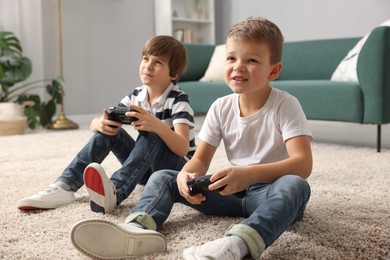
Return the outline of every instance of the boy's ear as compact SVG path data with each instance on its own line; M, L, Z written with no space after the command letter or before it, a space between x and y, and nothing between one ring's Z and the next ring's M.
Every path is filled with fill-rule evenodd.
M180 74L176 74L173 78L171 75L170 79L171 77L171 81L176 81L178 79L179 75Z
M268 80L272 81L276 79L279 75L282 69L282 63L280 62L276 62L278 63L274 64L271 72L268 78Z

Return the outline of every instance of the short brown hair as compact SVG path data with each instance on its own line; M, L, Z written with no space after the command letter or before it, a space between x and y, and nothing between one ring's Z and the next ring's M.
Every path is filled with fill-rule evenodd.
M270 63L274 64L281 61L283 46L283 36L280 30L277 25L266 19L261 17L248 17L248 18L234 25L229 29L228 33L227 38L235 38L245 40L256 41L263 42L268 45L271 53L271 58Z
M142 52L142 56L147 55L160 56L164 57L168 59L168 64L170 72L170 76L173 77L177 76L176 80L173 81L173 84L176 84L179 78L185 69L187 65L187 53L185 48L182 43L173 37L164 35L159 35L161 36L156 36L151 38L147 40L143 48Z

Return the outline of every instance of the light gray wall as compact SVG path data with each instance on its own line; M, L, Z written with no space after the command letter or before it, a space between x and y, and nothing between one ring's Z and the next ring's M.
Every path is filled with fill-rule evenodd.
M154 35L154 0L135 1L131 0L62 0L62 13L64 68L64 75L66 82L65 111L67 115L93 114L100 113L104 107L115 104L135 87L139 85L138 69L141 49L146 39ZM264 16L275 22L282 30L287 41L328 38L362 36L377 25L390 18L390 0L329 0L323 1L301 0L276 0L272 1L258 0L216 0L216 35L217 43L223 43L228 29L231 25L249 16ZM56 16L55 1L42 1L45 75L52 76L58 72L58 45L56 34Z
M216 35L217 43L224 43L226 38L226 33L230 26L237 22L250 16L262 16L267 18L277 24L281 29L286 41L292 41L312 39L335 38L363 36L373 28L383 22L390 19L390 1L386 0L328 0L324 1L302 0L275 0L271 1L261 0L216 0Z
M152 0L133 1L129 0L62 0L62 11L63 73L66 84L65 89L65 111L67 115L100 113L106 107L116 104L135 87L140 85L138 70L143 45L146 40L154 35L154 4ZM44 35L46 52L44 52L45 60L46 75L57 75L59 71L58 58L57 24L56 5L54 7L51 1L46 1L43 7L44 18L43 25L47 33Z

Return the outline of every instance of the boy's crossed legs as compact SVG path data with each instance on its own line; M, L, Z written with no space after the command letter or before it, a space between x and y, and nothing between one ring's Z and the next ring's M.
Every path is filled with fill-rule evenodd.
M176 180L177 172L165 170L157 172L151 176L139 201L126 219L125 224L118 225L104 220L83 220L75 225L71 234L72 242L78 250L89 256L110 258L110 253L113 249L109 241L111 237L120 237L123 249L120 254L114 257L123 257L136 256L141 252L145 254L163 252L166 247L163 235L156 231L168 217L174 203L179 202L189 206L206 214L225 216L236 216L247 217L239 224L232 225L226 232L224 237L207 243L201 246L188 248L183 253L184 259L197 259L197 257L204 257L229 259L242 259L246 254L255 259L284 232L289 225L301 219L307 202L310 196L310 189L306 181L297 176L289 175L283 177L270 184L252 185L247 192L247 198L239 199L233 196L222 196L215 192L207 193L207 199L200 205L193 205L187 202L180 194L177 188ZM136 242L141 248L133 250Z
M53 209L71 203L75 201L74 193L85 184L90 197L91 211L106 213L115 207L128 197L137 184L145 184L152 172L161 169L168 168L181 169L186 162L184 158L179 157L169 150L163 141L154 133L139 137L136 143L127 132L123 129L115 136L108 136L97 132L77 155L56 181L47 188L29 197L19 200L17 204L18 208L22 210L39 209ZM122 165L109 179L104 170L99 164L106 158L110 151L115 155Z
M17 203L17 207L22 210L37 209L52 209L69 204L75 201L74 193L84 185L83 177L83 173L88 164L94 162L101 163L107 156L111 150L122 164L125 161L134 147L135 142L129 134L125 130L121 128L116 136L105 135L99 132L95 133L88 142L78 153L67 167L63 171L56 181L47 188L31 196L21 199Z

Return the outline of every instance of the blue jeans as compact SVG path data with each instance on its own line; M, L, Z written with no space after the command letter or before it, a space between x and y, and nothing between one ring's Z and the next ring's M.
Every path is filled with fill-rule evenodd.
M163 169L169 169L180 170L186 162L185 157L180 157L173 153L155 133L150 132L146 135L139 135L136 141L121 127L115 136L109 136L98 132L93 135L89 141L76 156L57 180L67 183L73 191L76 191L84 185L83 178L83 172L88 165L93 162L101 163L111 151L123 166L112 174L111 179L117 190L117 203L118 205L129 196L137 184L145 184L153 172Z
M234 196L221 196L218 191L206 193L206 200L199 205L194 205L185 200L179 193L176 181L178 171L166 170L162 170L152 175L145 187L144 191L135 207L131 211L129 216L126 220L127 223L132 221L137 222L146 227L152 229L160 227L168 217L175 202L179 202L208 215L240 217L246 218L239 224L231 226L225 235L238 235L245 241L250 251L253 258L257 259L267 246L271 245L291 224L302 219L305 207L310 197L310 188L307 182L303 179L295 175L288 175L281 177L272 183L258 184L253 185L248 188L246 197L241 199Z

